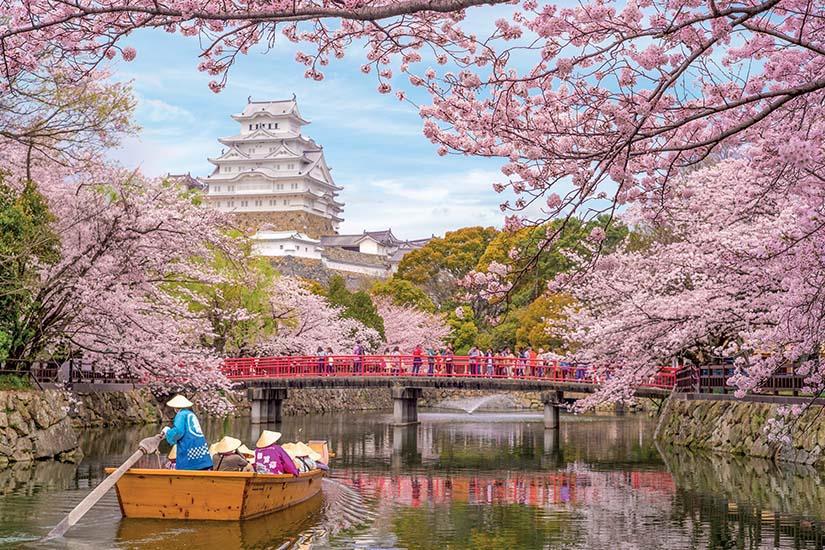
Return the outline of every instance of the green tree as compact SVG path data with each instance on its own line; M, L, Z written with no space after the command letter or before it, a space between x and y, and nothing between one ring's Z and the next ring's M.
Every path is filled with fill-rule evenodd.
M335 275L330 278L327 288L321 293L328 299L331 304L342 308L344 317L355 319L368 327L376 330L383 339L384 337L384 323L367 291L357 291L353 292L347 289L344 278L339 275Z
M17 190L5 183L5 176L0 172L0 362L10 358L23 358L27 355L22 350L36 350L41 348L30 344L42 340L37 324L26 322L37 311L39 304L36 293L38 277L38 265L56 263L60 256L60 240L50 227L54 219L45 200L33 182L26 182L22 190Z
M555 220L544 225L535 227L527 227L515 232L499 232L491 242L479 259L476 267L477 271L486 271L493 261L510 266L514 275L510 277L516 283L509 296L510 303L519 308L528 305L545 292L549 280L576 267L570 253L586 258L590 255L588 249L584 244L591 231L596 227L608 226L603 246L606 251L613 250L628 234L627 227L614 222L608 225L607 217L603 217L584 223L574 217L566 220ZM548 233L561 232L550 248L539 250ZM521 261L514 261L510 259L511 250L516 250Z
M431 312L435 311L435 306L432 301L423 290L410 281L393 276L393 277L385 281L376 281L370 290L371 294L375 296L381 296L390 298L395 305L412 306L424 311Z
M484 228L476 226L463 228L446 233L443 238L434 238L425 246L406 254L400 263L396 276L419 286L440 309L447 309L453 305L458 281L476 267L480 258L498 231L491 227Z
M167 290L187 302L191 311L208 319L212 327L212 334L202 336L203 344L211 348L221 355L242 355L251 353L261 341L273 335L277 329L278 320L272 314L271 297L272 285L278 273L267 259L253 256L251 242L237 231L229 236L234 238L234 247L229 255L222 250L214 250L211 257L202 259L204 270L215 274L221 282L175 282L167 285Z
M542 349L546 351L561 352L568 351L569 345L565 340L553 334L549 330L551 323L564 322L564 309L573 303L573 299L565 294L554 293L542 295L527 306L516 311L513 316L516 320L516 329L515 334L516 346L521 347L529 346L535 350Z

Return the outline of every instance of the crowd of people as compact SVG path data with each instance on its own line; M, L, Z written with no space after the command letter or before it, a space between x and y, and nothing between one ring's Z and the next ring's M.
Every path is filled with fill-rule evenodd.
M409 373L415 375L454 375L462 374L493 377L520 377L527 376L540 377L553 375L577 379L585 378L586 368L582 365L575 365L556 354L541 348L535 350L528 346L513 351L509 347L495 352L490 348L483 350L473 345L465 356L457 356L450 345L440 347L418 344L411 350L402 351L399 346L385 347L380 356L366 355L365 349L359 342L350 356L335 355L331 348L317 348L317 369L319 373L334 373L342 358L353 367L354 372L364 372L365 367L373 371L377 368L382 369L391 374Z
M265 429L256 442L254 451L250 449L237 438L226 436L210 446L203 433L196 415L191 409L194 404L182 395L177 395L166 404L176 411L172 427L164 427L162 432L166 440L172 447L167 456L166 468L180 470L244 471L271 474L290 474L294 476L317 469L326 470L328 457L323 456L304 442L278 444L283 434Z

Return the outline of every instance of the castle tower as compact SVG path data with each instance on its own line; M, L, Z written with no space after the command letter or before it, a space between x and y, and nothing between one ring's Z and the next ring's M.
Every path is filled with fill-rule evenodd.
M242 113L231 116L241 125L239 134L218 140L226 147L218 157L207 159L216 166L211 175L200 180L207 188L207 199L212 206L222 211L233 213L243 225L255 228L267 224L274 230L299 232L314 238L337 233L344 205L335 199L342 188L335 185L321 148L313 140L301 135L301 128L308 123L299 113L294 96L292 100L270 101L249 101Z

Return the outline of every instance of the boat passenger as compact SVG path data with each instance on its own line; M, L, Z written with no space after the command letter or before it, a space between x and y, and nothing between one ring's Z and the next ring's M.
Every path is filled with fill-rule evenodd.
M255 452L250 449L243 443L238 449L238 451L250 464L254 464L255 456Z
M322 455L319 453L304 442L296 442L297 453L296 453L298 460L305 464L308 469L305 471L309 471L313 469L321 469L325 471L329 469L327 465L321 462Z
M277 442L281 438L281 433L267 430L264 430L256 443L255 462L256 470L263 473L280 474L291 474L298 477L299 472L291 458Z
M212 468L212 463L207 443L196 415L190 409L194 404L181 395L177 395L166 404L176 411L172 427L164 427L162 432L169 444L178 446L175 466L177 470L208 470Z
M164 469L172 470L176 469L176 460L177 446L173 445L167 455L167 460L164 465Z
M234 472L243 471L252 471L252 465L244 458L239 450L242 445L241 441L235 438L228 436L224 436L215 447L215 453L212 457L212 464L213 470Z

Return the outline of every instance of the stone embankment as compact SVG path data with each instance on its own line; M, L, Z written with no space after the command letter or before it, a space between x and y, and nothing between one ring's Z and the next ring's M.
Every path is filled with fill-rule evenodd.
M38 459L57 458L61 460L77 460L81 455L79 449L77 436L68 413L70 405L64 393L52 390L43 392L25 391L0 391L0 466L4 466L11 462L28 462Z
M148 389L136 389L131 391L119 392L81 393L74 394L76 401L70 412L73 425L78 428L85 427L118 426L158 423L162 420L162 409Z
M825 423L821 418L823 411L821 406L812 406L795 422L791 434L791 443L788 447L772 444L766 435L765 426L768 420L775 417L779 403L759 401L725 400L710 400L671 398L665 406L656 431L656 439L661 443L695 449L765 458L772 460L802 464L825 465Z
M0 468L11 462L28 462L45 459L57 459L63 461L74 461L82 457L76 429L88 427L119 426L156 423L161 420L162 410L147 389L137 389L124 392L83 393L73 394L57 390L33 391L0 391Z

